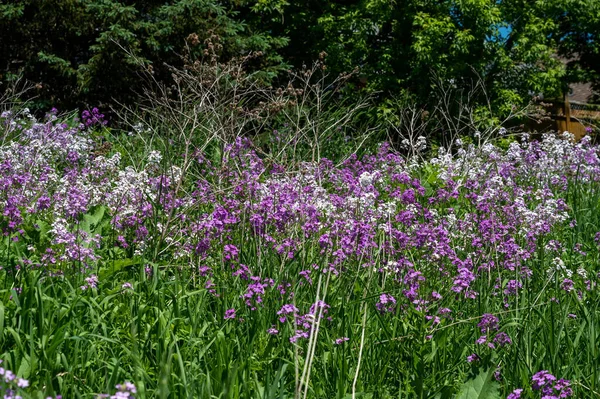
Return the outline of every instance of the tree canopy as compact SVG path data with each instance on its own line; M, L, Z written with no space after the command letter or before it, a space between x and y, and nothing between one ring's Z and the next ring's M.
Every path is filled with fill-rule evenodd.
M205 46L207 40L217 41L223 56L227 57L252 51L263 51L268 55L260 68L269 73L275 73L282 61L276 50L288 41L283 37L275 38L248 25L240 14L252 4L241 1L183 0L174 1L152 0L143 2L110 0L19 0L0 5L0 75L5 81L18 73L43 86L40 95L52 105L58 103L72 106L87 102L133 101L133 91L140 87L139 65L150 66L159 79L166 79L164 64L178 65L188 40Z
M291 65L296 67L313 62L323 52L327 53L327 65L333 75L358 68L361 85L368 91L381 93L380 99L406 92L422 103L427 102L436 80L458 85L468 85L476 81L484 82L487 100L500 112L528 101L533 95L558 96L567 81L599 81L600 49L600 4L594 0L339 0L331 1L309 0L153 0L142 2L127 0L12 0L0 5L0 77L4 82L19 74L41 85L40 97L49 105L59 103L71 106L94 102L133 101L133 92L140 88L139 64L152 67L159 79L170 78L163 64L178 65L190 39L204 49L212 37L217 39L221 56L227 58L260 50L263 56L251 66L271 80ZM559 57L570 60L567 69Z

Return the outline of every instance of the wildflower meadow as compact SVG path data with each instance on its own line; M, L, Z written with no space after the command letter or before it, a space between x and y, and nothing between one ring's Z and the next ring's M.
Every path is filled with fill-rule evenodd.
M103 114L95 108L78 117L53 110L40 119L25 111L4 111L0 117L0 229L0 380L6 398L403 398L600 398L600 149L587 137L576 143L567 135L548 134L536 140L522 134L502 146L491 141L454 142L452 148L439 147L428 157L407 157L385 144L335 160L321 156L286 162L263 156L260 144L246 137L211 142L154 137L142 122L128 131L108 128ZM268 139L275 144L286 132L275 130Z

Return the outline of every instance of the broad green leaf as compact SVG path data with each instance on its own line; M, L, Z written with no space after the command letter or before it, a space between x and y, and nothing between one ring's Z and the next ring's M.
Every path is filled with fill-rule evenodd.
M482 370L476 377L465 382L461 388L457 397L457 399L500 399L499 386L498 382L493 380L493 376L494 370L491 368L487 370Z
M101 281L102 280L120 271L129 266L137 265L141 263L141 258L128 258L124 259L119 259L112 262L107 262L105 266L102 267L98 274Z
M104 216L106 208L102 206L97 207L90 213L85 214L81 223L80 226L81 229L86 232L92 234L97 226Z

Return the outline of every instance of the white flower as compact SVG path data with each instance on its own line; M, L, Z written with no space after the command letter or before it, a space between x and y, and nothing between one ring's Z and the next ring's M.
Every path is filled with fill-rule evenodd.
M154 150L150 152L147 158L149 164L158 164L160 163L162 159L162 155L160 151L159 151Z
M366 187L372 184L374 178L374 174L372 174L368 172L364 172L360 175L359 180L359 182L362 187Z
M550 267L547 271L548 274L551 275L556 272L560 277L565 278L565 277L570 279L572 276L573 272L565 266L564 262L561 258L557 257L552 260L554 261L553 262L552 267Z

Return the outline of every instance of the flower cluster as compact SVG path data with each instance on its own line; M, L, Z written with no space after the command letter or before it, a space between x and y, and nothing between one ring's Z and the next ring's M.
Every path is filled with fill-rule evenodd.
M104 114L100 113L99 109L94 107L91 111L87 110L82 112L82 121L86 127L90 127L94 125L107 125L108 121L105 118Z
M0 366L0 388L4 393L4 399L20 399L22 398L18 393L20 390L29 386L29 381L22 378L18 378L12 371ZM2 363L1 359L0 363Z
M532 390L540 391L544 399L553 399L566 398L572 396L573 392L570 386L570 381L562 379L557 380L552 374L545 370L542 370L533 375L532 380Z
M571 387L571 381L563 379L558 379L547 370L543 370L536 373L532 376L532 385L531 387L533 391L538 391L541 395L542 399L561 399L571 397L573 394L573 390ZM518 388L513 391L506 399L520 399L524 389Z
M127 381L123 383L115 385L117 390L115 394L111 395L107 394L102 394L97 396L98 399L102 398L117 399L134 399L137 392L137 390L134 384Z

